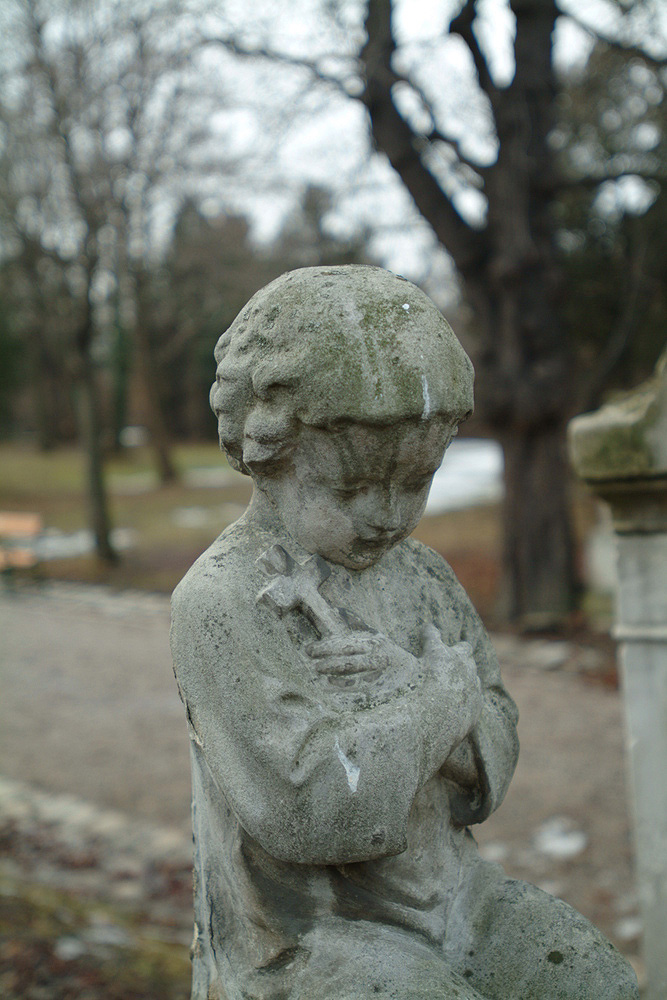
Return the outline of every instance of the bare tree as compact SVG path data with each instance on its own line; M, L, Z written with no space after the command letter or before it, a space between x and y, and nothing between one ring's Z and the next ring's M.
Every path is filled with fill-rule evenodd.
M367 40L362 52L365 85L363 94L377 147L384 151L440 240L453 257L476 318L479 405L483 418L503 444L505 459L504 543L510 617L539 617L565 613L571 605L574 581L567 486L568 472L563 444L565 423L573 414L573 369L559 307L564 288L556 237L554 203L562 184L574 178L564 176L549 142L558 119L558 96L563 83L554 66L553 42L559 10L554 0L515 0L510 4L516 20L513 79L506 85L498 85L479 39L476 0L467 0L448 28L467 44L491 116L498 145L497 159L485 166L467 160L451 138L434 127L428 136L418 136L397 107L391 90L402 79L395 66L390 0L370 0L366 22ZM456 150L456 169L473 171L487 202L485 226L475 228L465 221L430 169L428 151L443 144Z
M107 562L116 558L110 539L110 523L102 470L99 394L93 348L95 336L94 305L94 284L100 267L99 230L104 223L99 200L90 197L96 181L90 176L82 180L76 144L74 110L65 103L63 81L66 70L76 81L80 67L79 53L70 52L66 67L54 65L47 57L43 26L36 5L30 1L17 10L14 73L6 72L2 97L6 112L5 160L12 157L4 174L4 222L10 222L9 233L39 285L40 278L35 260L40 243L48 254L59 259L64 272L68 256L75 250L76 266L71 275L71 288L76 304L72 316L72 334L69 346L79 388L80 435L87 454L88 492L91 524L99 556ZM77 103L85 98L77 91Z
M160 476L164 483L176 477L159 389L159 372L148 335L146 276L156 255L156 218L188 194L188 186L214 175L219 179L232 159L207 148L209 112L222 103L222 94L202 87L180 17L179 5L155 0L139 5L122 0L98 0L90 5L69 0L54 4L31 0L11 1L3 13L5 69L0 78L0 106L4 127L0 149L0 221L3 257L18 264L29 262L36 285L33 302L41 289L43 305L53 289L44 282L44 260L49 259L61 274L71 296L70 336L65 346L79 390L81 439L86 445L92 525L101 557L113 560L102 462L103 422L100 408L99 357L108 349L110 303L115 302L133 341L133 360ZM44 335L38 320L30 327L36 355L44 359Z
M60 168L82 236L79 262L85 276L84 317L81 334L75 338L83 377L90 379L89 398L96 397L94 367L87 364L95 337L95 282L103 280L103 271L117 282L127 301L124 315L133 328L138 376L142 384L146 419L162 482L176 478L145 331L145 319L141 314L141 273L150 243L146 220L152 196L163 172L162 161L175 139L170 128L174 125L177 61L173 53L160 52L158 61L150 42L165 26L163 8L158 26L154 9L145 9L140 19L125 4L68 5L56 27L60 37L49 45L48 31L54 20L42 14L33 0L26 6L27 31L31 43L33 98L49 102L51 113L50 125ZM163 93L156 114L154 96L159 87Z
M337 61L329 51L310 59L264 42L260 44L242 32L221 32L218 41L244 57L261 57L309 67L313 77L364 103L375 148L385 155L421 214L455 262L464 294L474 313L474 358L477 370L477 412L492 434L501 441L505 456L504 545L506 611L510 618L536 623L559 618L572 607L575 585L564 430L578 395L573 382L573 360L560 314L565 287L557 238L558 222L554 207L563 188L574 183L591 186L638 170L635 164L596 164L595 174L555 156L552 144L564 82L554 65L554 38L560 11L554 0L509 0L515 27L512 49L513 72L503 80L493 66L493 45L485 34L484 5L476 0L465 0L434 46L454 37L464 44L476 78L477 123L481 120L496 151L491 157L475 156L442 110L445 83L426 79L418 57L407 58L397 23L397 5L390 0L368 0L359 28L360 48L339 49ZM619 2L605 33L606 41L655 66L663 65L666 46L647 26L651 1L629 6ZM480 209L475 215L466 210L462 192L474 192Z

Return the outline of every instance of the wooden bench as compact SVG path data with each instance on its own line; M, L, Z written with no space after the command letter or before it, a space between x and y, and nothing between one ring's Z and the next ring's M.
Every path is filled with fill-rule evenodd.
M40 514L0 511L0 572L32 569L36 566L38 559L34 543L43 530L43 523Z

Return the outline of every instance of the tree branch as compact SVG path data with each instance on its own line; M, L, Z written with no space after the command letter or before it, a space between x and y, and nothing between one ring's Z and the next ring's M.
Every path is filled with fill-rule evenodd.
M473 162L462 152L459 141L454 137L442 131L436 124L436 117L433 111L431 103L423 88L411 78L396 72L391 68L395 83L403 83L413 91L419 99L423 109L430 119L430 127L428 132L418 134L429 143L440 142L447 146L455 155L462 164L474 171L483 173L485 168Z
M367 41L362 51L362 58L365 68L365 88L362 97L370 116L372 132L378 149L385 153L391 165L398 173L422 215L429 221L440 241L452 255L461 273L477 265L487 252L486 238L483 232L471 229L458 213L447 195L442 189L423 161L419 145L424 146L425 138L415 134L396 108L391 95L391 89L397 78L392 66L392 59L395 49L391 26L391 0L369 0L366 22Z
M637 56L656 68L661 68L667 65L667 56L653 56L640 46L616 38L608 32L592 26L569 9L565 15L586 32L603 43L615 48L621 49L629 55Z
M466 0L460 13L452 21L450 25L450 34L458 34L464 41L468 47L472 56L477 73L480 87L494 106L498 90L491 76L488 65L480 47L473 29L473 25L475 17L474 0Z
M347 97L354 96L351 89L341 78L321 69L318 63L308 59L294 56L261 46L249 46L237 38L231 36L209 36L200 39L199 44L201 48L209 46L221 46L234 55L250 59L264 59L295 68L305 69L314 77L321 82L334 87ZM340 58L336 52L321 57L320 62L328 58ZM351 60L355 65L357 60Z
M551 180L547 179L540 189L553 192L577 189L591 190L606 182L619 180L627 176L639 177L643 180L663 184L667 183L667 173L649 172L627 169L625 170L603 172L598 175L589 175L576 178L559 177Z
M60 140L63 151L63 161L67 170L70 192L87 228L86 245L86 257L92 249L91 245L95 229L93 214L90 206L83 197L82 185L77 168L70 134L65 125L65 106L58 83L57 77L49 61L44 48L43 25L38 21L34 6L29 4L29 28L32 36L35 65L45 80L48 93L52 103L54 116L53 129L54 136Z

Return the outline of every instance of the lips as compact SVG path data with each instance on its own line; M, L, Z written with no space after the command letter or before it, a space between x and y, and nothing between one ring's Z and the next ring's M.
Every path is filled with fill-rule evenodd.
M382 532L369 535L359 535L358 538L360 543L366 545L370 544L371 545L377 544L378 545L391 543L400 537L400 532L394 532Z
M353 547L358 551L362 551L375 552L387 549L397 542L401 536L397 534L385 534L368 538L359 538Z

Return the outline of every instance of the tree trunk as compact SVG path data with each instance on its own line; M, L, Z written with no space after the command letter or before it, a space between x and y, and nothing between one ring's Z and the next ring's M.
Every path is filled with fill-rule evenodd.
M503 519L503 588L498 607L504 616L527 626L552 625L572 610L576 591L569 486L569 469L565 448L565 427L570 413L571 397L566 345L558 321L555 303L557 284L547 253L517 264L513 274L498 267L499 253L474 275L469 272L467 287L479 321L478 357L473 357L479 374L476 386L476 409L484 423L502 444L505 461Z
M504 578L499 610L512 620L517 620L525 627L547 627L556 623L573 609L574 581L568 495L569 471L565 453L563 428L558 424L548 424L541 427L507 427L501 435L505 461L505 496L503 504L504 551Z
M178 477L171 456L171 447L164 419L156 381L155 364L145 330L139 321L135 334L137 371L142 389L145 418L151 441L160 480L163 485L176 481Z
M121 434L127 422L128 383L131 364L130 339L124 326L121 321L117 311L117 315L115 327L115 341L113 355L113 426L114 449L119 450L121 446Z
M76 415L73 411L71 396L72 382L66 352L60 351L49 334L50 320L53 314L53 302L45 291L38 264L40 251L32 240L26 240L19 259L30 283L32 309L24 328L24 334L29 362L36 434L39 450L46 452L69 438L76 425Z
M75 341L78 365L78 376L80 388L78 413L81 442L85 450L87 461L87 493L90 526L94 536L97 556L109 565L117 561L118 556L111 542L111 527L103 472L102 433L99 403L100 396L97 383L95 364L92 356L93 334L93 314L90 293L95 264L87 262L87 287L81 323Z
M81 436L87 459L87 475L89 519L95 540L96 553L106 563L116 563L118 556L110 540L111 528L104 478L101 439L101 424L99 410L99 395L94 364L87 348L80 356L81 391L80 396L80 416Z
M159 373L150 343L148 319L146 277L138 272L135 276L136 306L135 339L137 372L143 392L145 418L155 456L160 481L163 485L177 481L178 475L171 456L171 443L164 416L159 390Z
M31 390L37 442L40 451L47 452L54 448L58 440L59 418L55 405L51 373L40 333L36 328L30 327L26 332L26 336L31 374Z

